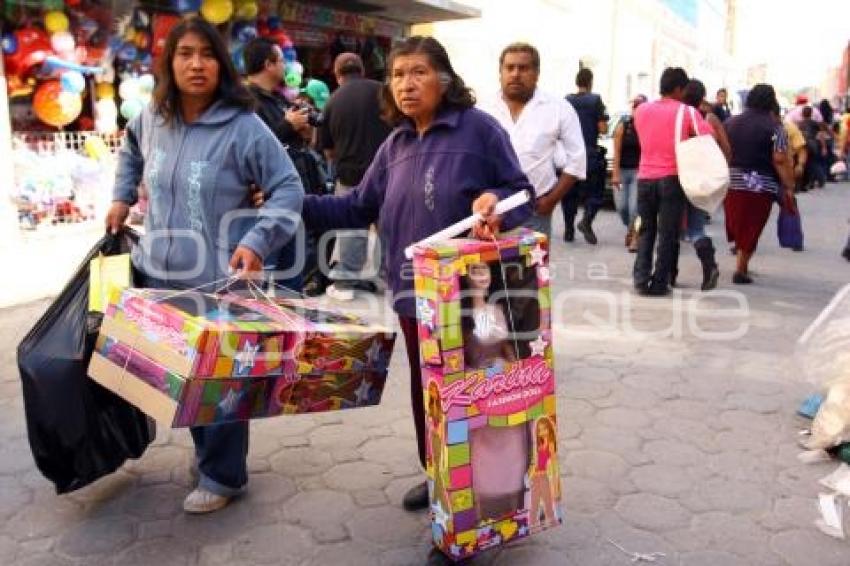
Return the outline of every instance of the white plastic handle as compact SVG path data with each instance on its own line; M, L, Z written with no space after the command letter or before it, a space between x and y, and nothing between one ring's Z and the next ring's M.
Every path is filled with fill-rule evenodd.
M416 247L427 245L435 242L447 240L456 237L469 230L477 223L484 219L480 214L476 213L428 237L405 248L405 258L412 259ZM498 215L504 214L528 202L530 198L527 190L523 190L505 199L498 202L495 207L494 213Z

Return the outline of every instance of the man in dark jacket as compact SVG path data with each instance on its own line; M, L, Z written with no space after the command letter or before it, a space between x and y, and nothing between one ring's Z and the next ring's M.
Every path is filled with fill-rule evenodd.
M379 99L382 86L379 82L364 78L364 65L359 56L348 52L339 54L334 63L334 74L340 87L333 94L325 107L323 124L319 127L318 148L324 151L327 159L334 162L337 178L336 195L345 195L359 184L380 146L392 130L380 117ZM364 235L337 236L339 262L330 277L336 282L326 290L330 297L340 301L352 300L355 290L375 292L376 288L372 281L364 280L361 273L367 258L368 236Z
M315 159L307 151L305 139L311 135L307 109L296 108L274 90L283 82L285 63L281 47L266 38L255 38L246 45L243 53L248 85L257 102L256 113L275 135L287 151L300 176L305 192L309 194L321 191L321 176ZM275 270L281 276L275 278L278 285L300 292L303 285L304 254L297 254L299 237L303 245L303 229L298 229L301 233L285 244L276 260Z
M609 118L606 108L599 95L592 92L593 74L591 69L582 67L576 77L577 93L565 97L574 108L580 121L585 144L587 163L585 180L577 182L561 201L565 225L564 241L573 241L575 227L581 232L587 243L595 245L598 241L592 229L592 223L603 202L603 195L606 176L606 162L604 153L600 152L598 145L599 135L607 132ZM576 227L575 220L579 204L583 198L585 211L582 219Z

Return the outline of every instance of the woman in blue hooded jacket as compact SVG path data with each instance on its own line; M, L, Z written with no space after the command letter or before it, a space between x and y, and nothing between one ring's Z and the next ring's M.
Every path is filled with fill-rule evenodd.
M190 18L174 26L167 39L152 105L128 124L119 158L111 208L107 217L107 228L116 233L126 221L130 207L138 198L137 188L144 179L150 202L145 221L145 233L133 254L133 263L143 276L143 287L185 289L214 285L234 270L246 273L261 272L264 258L291 238L299 223L303 192L299 176L282 145L253 111L253 98L241 84L222 39L215 27L200 18ZM198 486L184 501L185 512L204 513L220 509L247 484L248 422L235 422L190 429L195 445L199 476ZM258 211L253 209L249 189L252 184L265 188L266 202Z
M386 250L384 254L389 282L407 349L411 378L411 397L420 461L424 468L426 459L425 418L419 361L418 335L414 303L412 265L403 255L406 247L476 212L482 213L487 220L472 231L477 237L490 239L500 227L508 228L520 225L531 213L531 205L527 204L500 218L492 214L497 201L522 190L534 193L521 168L508 135L494 118L474 108L474 96L454 70L445 49L433 38L415 36L407 39L393 48L388 60L389 78L382 94L385 118L397 126L380 148L360 184L349 195L334 197L306 196L304 204L304 221L308 229L319 231L364 228L377 221ZM404 505L408 510L427 508L429 501L426 482L422 482L405 494Z

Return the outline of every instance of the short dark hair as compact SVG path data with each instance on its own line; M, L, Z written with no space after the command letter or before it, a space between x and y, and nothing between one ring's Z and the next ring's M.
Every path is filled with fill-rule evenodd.
M273 49L278 45L266 37L257 37L250 40L245 46L243 52L243 58L245 66L245 71L247 75L253 75L263 71L267 62L276 62L275 50Z
M663 70L659 83L660 89L660 95L665 96L671 94L680 88L684 89L688 85L689 78L684 69L680 67L668 67Z
M582 67L576 75L575 82L576 86L582 88L586 88L590 89L592 87L593 79L593 73L590 68L586 67Z
M207 40L219 65L219 78L215 98L230 106L251 110L255 107L254 98L242 83L228 52L223 38L214 26L200 17L190 17L178 23L168 34L157 72L157 85L153 95L154 111L163 118L168 125L172 125L175 118L180 116L181 108L180 100L181 94L177 87L172 66L178 43L183 36L189 33L193 33Z
M338 55L334 62L334 73L342 77L353 76L363 76L365 72L365 68L362 60L360 56L351 52L345 52Z
M472 91L455 71L444 47L434 37L418 36L411 36L394 45L387 59L388 79L381 92L381 114L385 121L392 125L396 125L405 117L394 100L390 85L392 70L396 57L418 54L426 55L430 64L436 71L444 76L446 83L446 87L440 107L447 108L467 109L475 106L476 100Z
M540 56L538 50L531 44L523 42L517 42L507 45L502 51L499 58L499 68L503 65L506 55L510 53L527 53L531 58L533 67L536 71L540 71Z
M774 88L772 85L761 83L755 85L750 91L747 96L746 103L746 108L768 112L775 111L779 106ZM805 113L805 109L802 111Z
M722 87L718 89L716 94L718 94L718 95L722 93L724 94L728 94L728 92L726 88L724 87Z
M706 94L706 89L703 83L696 79L691 79L687 84L684 90L683 98L683 102L698 109L699 106L705 98Z

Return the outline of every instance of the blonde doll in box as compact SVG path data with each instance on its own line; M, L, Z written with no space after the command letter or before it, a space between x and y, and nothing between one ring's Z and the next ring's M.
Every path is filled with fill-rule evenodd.
M532 459L528 471L530 489L529 512L529 522L532 527L541 523L540 517L541 505L543 510L546 522L556 521L555 501L557 497L560 484L558 474L555 426L549 417L544 416L537 420L534 429L535 442Z

